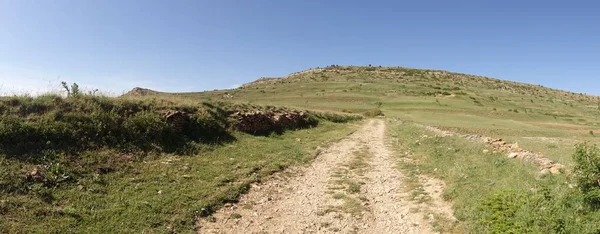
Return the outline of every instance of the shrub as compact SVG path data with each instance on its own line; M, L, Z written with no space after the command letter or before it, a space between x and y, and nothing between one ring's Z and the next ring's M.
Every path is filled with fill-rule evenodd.
M384 116L384 113L379 109L374 109L367 111L362 114L367 117L371 117Z
M358 115L342 115L330 112L316 112L314 113L310 113L315 116L314 117L332 122L337 123L345 123L353 121L362 119L362 117Z
M379 101L375 102L374 101L374 105L378 108L380 108L383 104L383 102Z
M600 149L596 146L586 142L576 145L576 149L573 158L575 165L573 174L578 186L583 194L586 202L592 207L596 209L600 208Z

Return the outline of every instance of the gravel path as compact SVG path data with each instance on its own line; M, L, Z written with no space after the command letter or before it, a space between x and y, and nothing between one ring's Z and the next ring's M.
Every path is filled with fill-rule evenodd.
M214 219L201 219L198 223L198 233L416 233L433 233L427 211L442 209L452 211L446 207L423 207L429 205L422 203L418 204L409 199L409 192L403 184L404 175L395 167L397 163L385 144L385 121L377 119L373 119L368 121L356 132L325 150L308 167L290 169L259 184L252 186L248 194L244 195L237 204L227 204L213 215ZM442 191L441 184L432 183L426 186L432 191ZM445 203L432 203L437 205Z

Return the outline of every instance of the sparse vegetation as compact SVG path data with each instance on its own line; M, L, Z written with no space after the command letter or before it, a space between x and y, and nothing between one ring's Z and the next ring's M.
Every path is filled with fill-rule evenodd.
M367 111L363 114L367 117L373 117L384 116L383 111L382 111L379 109L374 109L372 110Z

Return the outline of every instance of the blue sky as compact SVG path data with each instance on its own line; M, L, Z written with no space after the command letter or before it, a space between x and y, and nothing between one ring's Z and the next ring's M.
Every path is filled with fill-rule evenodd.
M57 89L61 80L78 83L87 88L96 88L115 95L137 86L172 92L195 91L230 88L263 77L275 77L310 68L334 64L347 65L384 65L448 70L537 84L579 92L599 94L600 74L600 3L589 1L375 1L332 0L230 1L177 0L171 1L133 0L0 0L0 93L39 92Z

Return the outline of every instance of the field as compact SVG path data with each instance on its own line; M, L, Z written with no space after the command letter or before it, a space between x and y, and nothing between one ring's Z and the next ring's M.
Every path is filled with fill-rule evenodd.
M4 117L0 133L10 136L27 135L28 131L9 128L7 117L23 119L23 127L31 127L59 110L36 112L32 108L47 105L84 107L98 102L87 117L94 119L105 103L116 103L112 109L118 117L118 106L135 107L150 117L130 120L140 121L138 127L153 124L163 126L152 113L168 110L183 110L196 113L205 113L201 103L227 103L232 106L275 106L298 110L310 110L319 121L316 127L287 129L281 132L257 135L236 131L224 126L218 141L194 140L189 136L180 142L181 147L169 150L173 143L151 137L134 144L126 144L129 139L138 139L137 135L114 142L108 137L105 144L98 145L92 138L77 143L92 148L74 149L51 142L41 150L23 153L23 148L0 152L0 184L5 188L0 195L0 232L91 232L154 233L173 232L184 233L198 231L197 221L209 218L225 204L234 203L249 189L251 184L289 167L310 164L318 154L316 149L340 140L358 128L363 122L351 116L377 117L381 112L385 117L385 140L398 171L405 175L415 201L427 203L422 197L433 196L422 188L419 178L426 177L434 178L445 183L441 197L451 205L455 221L437 217L432 223L434 230L446 233L596 233L600 215L586 197L587 193L570 172L577 170L576 144L589 141L590 145L600 142L600 97L471 75L432 70L424 70L395 67L359 67L337 65L300 72L281 78L264 78L236 89L194 93L166 93L137 89L119 98L89 97L48 98L6 97L0 107ZM502 139L567 166L560 174L540 174L539 168L527 162L508 158L505 152L491 152L485 145L465 139L461 134L473 134ZM51 185L28 180L34 168L44 168L47 177L55 176ZM454 132L459 135L442 137L423 129L423 125ZM202 120L221 126L220 116ZM154 132L130 127L145 137ZM25 148L37 147L41 143L32 141ZM75 129L86 127L82 123L68 126ZM46 133L57 130L47 129L39 132ZM22 101L15 105L13 99ZM343 194L337 198L349 197Z

